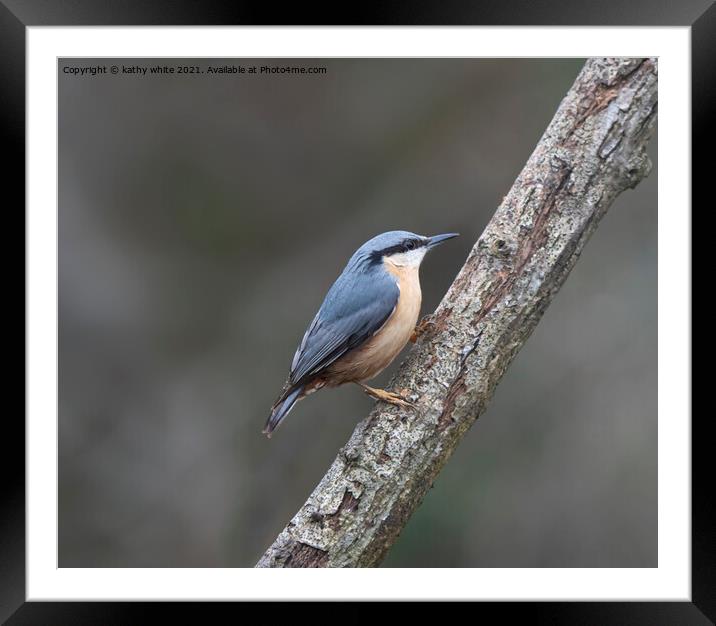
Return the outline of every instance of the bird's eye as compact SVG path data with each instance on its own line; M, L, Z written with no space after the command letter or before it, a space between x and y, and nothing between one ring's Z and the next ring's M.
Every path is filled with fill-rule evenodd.
M414 249L416 245L414 241L412 240L410 240L405 243L406 250L412 250Z

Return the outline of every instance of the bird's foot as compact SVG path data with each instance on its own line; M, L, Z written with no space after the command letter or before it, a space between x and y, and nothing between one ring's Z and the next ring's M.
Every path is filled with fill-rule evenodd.
M430 330L434 329L436 325L432 315L426 315L419 321L412 333L410 339L411 343L416 343L419 338L424 334Z
M365 392L368 395L378 400L399 406L406 407L413 407L416 405L408 399L406 393L395 393L380 389L371 387L362 383L358 383Z

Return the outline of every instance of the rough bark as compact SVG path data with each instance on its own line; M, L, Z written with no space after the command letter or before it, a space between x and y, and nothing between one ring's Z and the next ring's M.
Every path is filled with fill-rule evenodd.
M485 409L496 386L518 350L522 347L578 258L582 248L617 195L639 183L652 168L645 150L657 117L657 59L591 59L584 66L527 163L477 242L423 334L390 384L392 389L407 390L418 407L406 410L380 402L358 426L310 497L260 560L256 567L364 567L379 564L465 433Z

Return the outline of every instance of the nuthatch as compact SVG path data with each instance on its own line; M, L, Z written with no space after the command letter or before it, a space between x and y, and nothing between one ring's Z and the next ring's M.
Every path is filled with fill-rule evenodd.
M379 235L366 242L353 254L345 268L328 292L318 312L306 332L294 356L289 376L283 391L273 406L263 432L269 437L299 400L325 386L333 387L350 382L360 385L367 394L379 400L404 406L411 404L401 395L367 386L364 382L376 376L388 366L401 351L411 336L419 315L421 303L421 290L419 280L419 266L428 250L458 235L453 233L427 237L404 231L391 231Z

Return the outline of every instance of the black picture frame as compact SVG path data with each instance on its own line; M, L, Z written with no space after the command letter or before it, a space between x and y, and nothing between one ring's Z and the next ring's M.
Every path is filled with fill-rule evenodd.
M351 20L353 25L437 25L692 26L692 194L695 203L706 194L708 160L696 158L709 141L716 91L716 6L709 0L674 3L642 0L635 2L614 1L565 3L554 0L526 0L496 3L430 1L357 3ZM5 197L11 194L5 210L17 216L25 202L25 47L27 26L130 25L264 25L279 20L292 25L326 25L339 23L338 6L277 6L265 4L182 0L126 1L119 3L101 3L85 0L46 2L42 0L0 0L0 73L3 143L6 153ZM480 603L471 608L478 616L495 611L501 620L528 619L532 622L595 624L707 624L716 621L716 530L713 489L708 480L710 439L706 436L708 413L692 413L692 602L556 602ZM127 623L154 621L175 611L178 621L206 622L215 610L241 610L232 603L25 602L25 445L25 425L20 415L5 411L4 456L11 462L2 476L2 512L0 530L0 619L10 624ZM319 622L339 614L341 621L355 621L371 609L364 603L364 611L346 613L344 608L321 609ZM304 607L301 611L309 620L314 611ZM297 610L287 602L281 610ZM269 622L279 618L273 609ZM23 320L28 314L23 301Z

